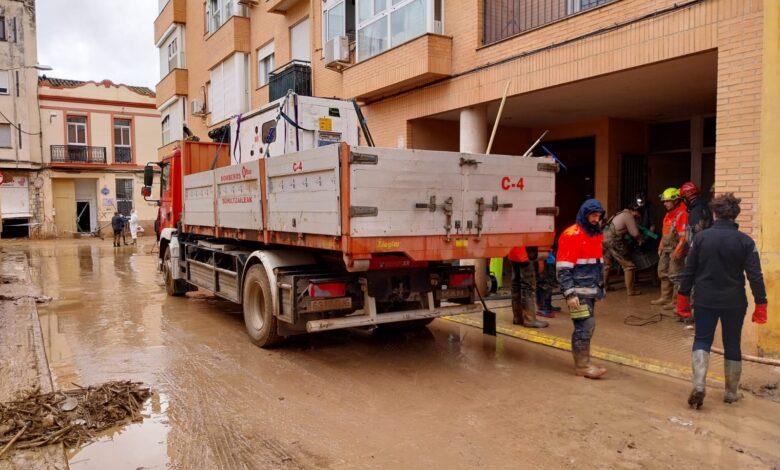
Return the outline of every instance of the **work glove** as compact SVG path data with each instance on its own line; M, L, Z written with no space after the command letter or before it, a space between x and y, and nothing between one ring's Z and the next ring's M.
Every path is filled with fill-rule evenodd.
M692 310L689 296L678 294L676 306L676 311L679 316L684 318L688 318L692 316Z
M765 324L767 321L767 304L756 304L754 312L752 316L752 322L759 324Z

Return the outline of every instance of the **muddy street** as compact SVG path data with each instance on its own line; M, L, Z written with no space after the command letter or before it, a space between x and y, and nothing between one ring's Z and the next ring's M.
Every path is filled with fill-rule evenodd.
M748 395L735 406L722 404L722 387L711 388L703 410L695 413L684 404L690 387L687 382L607 363L608 379L594 382L573 375L570 354L510 337L484 337L479 330L439 319L422 331L373 334L355 331L341 331L296 338L273 351L255 348L246 337L240 307L198 291L181 298L168 297L157 270L156 255L149 255L153 240L147 236L138 246L113 248L109 240L63 240L13 245L27 252L35 280L53 301L38 307L48 362L57 388L96 384L111 380L143 381L152 388L153 396L146 404L144 421L108 433L98 441L68 455L71 469L128 468L593 468L780 468L780 404Z

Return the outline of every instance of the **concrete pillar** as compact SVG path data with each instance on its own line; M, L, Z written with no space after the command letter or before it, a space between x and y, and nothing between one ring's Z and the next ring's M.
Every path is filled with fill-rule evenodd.
M484 153L487 147L488 139L487 107L483 105L462 109L460 113L460 141L459 148L461 152L476 153ZM487 272L486 274L488 259L478 259L474 260L462 260L462 264L475 265L475 281L480 293L484 296L489 293L486 288L488 279Z
M760 167L758 225L758 234L757 241L760 251L770 310L766 325L756 325L758 344L758 355L780 358L780 311L777 307L780 303L780 234L780 187L777 183L780 178L780 161L776 157L780 152L780 87L778 81L780 74L780 4L775 0L764 0L763 47L763 63L760 146Z

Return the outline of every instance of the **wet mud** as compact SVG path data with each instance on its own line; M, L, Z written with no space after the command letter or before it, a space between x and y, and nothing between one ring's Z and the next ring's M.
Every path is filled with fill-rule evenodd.
M167 297L150 250L152 243L147 237L137 246L114 249L109 241L71 240L27 244L35 278L51 301L38 307L49 363L57 388L122 380L142 381L155 392L144 409L145 421L114 430L69 457L71 469L119 468L578 468L780 468L780 404L750 396L732 407L721 403L722 389L710 390L701 412L687 409L688 383L606 363L607 380L591 381L573 375L571 355L506 337L486 337L478 330L438 320L422 331L375 334L353 331L339 331L295 338L278 349L262 350L252 345L246 336L239 307L197 291L182 298Z

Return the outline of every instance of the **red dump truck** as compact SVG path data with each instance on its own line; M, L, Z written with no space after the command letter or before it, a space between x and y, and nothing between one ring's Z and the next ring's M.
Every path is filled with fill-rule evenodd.
M148 197L155 174L160 173L159 217L160 261L169 295L180 295L199 288L241 305L249 338L260 347L270 346L291 335L352 327L374 327L381 324L403 322L424 325L436 317L482 311L476 301L474 267L461 265L457 260L502 257L515 245L550 247L553 241L555 163L551 159L357 146L357 118L350 102L306 97L286 98L236 120L230 130L232 144L183 141L173 154L146 168L144 193Z

